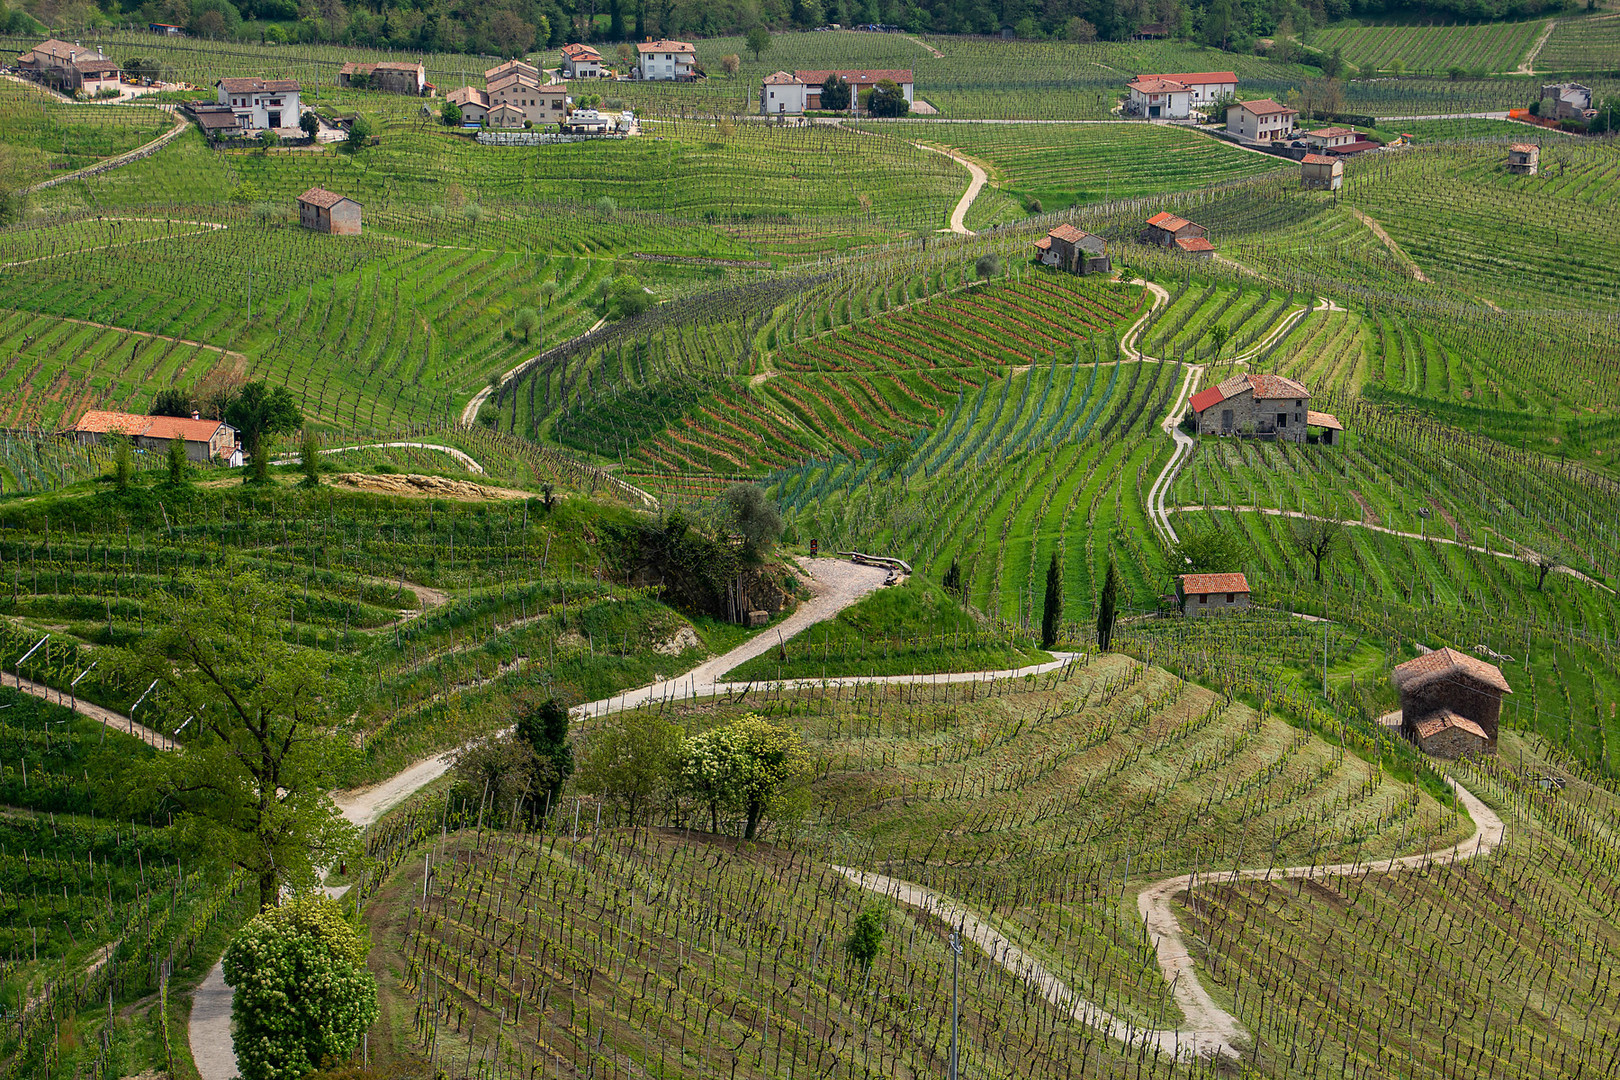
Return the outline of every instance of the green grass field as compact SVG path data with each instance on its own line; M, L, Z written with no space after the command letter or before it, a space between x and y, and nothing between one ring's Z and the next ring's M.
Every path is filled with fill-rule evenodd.
M1377 72L1446 73L1454 67L1470 73L1514 73L1546 27L1545 20L1445 26L1356 26L1332 25L1315 32L1310 39L1311 46L1324 52L1341 51L1344 60L1368 76Z
M173 124L170 116L156 109L138 106L118 107L66 104L35 88L8 79L0 80L0 146L7 150L5 183L24 187L129 151L167 131Z

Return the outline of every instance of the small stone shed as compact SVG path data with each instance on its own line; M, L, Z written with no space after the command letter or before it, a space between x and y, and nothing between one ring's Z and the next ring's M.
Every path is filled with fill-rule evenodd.
M1496 753L1502 698L1513 692L1498 667L1490 663L1446 647L1423 654L1394 668L1391 677L1401 699L1401 731L1426 753L1442 759Z
M1207 238L1207 230L1202 226L1163 210L1146 220L1141 239L1146 243L1152 243L1168 248L1176 245L1177 240L1186 239Z
M1539 146L1532 144L1514 144L1508 149L1507 166L1509 172L1518 175L1535 176L1539 171Z
M304 227L336 235L360 235L362 230L362 205L352 199L319 187L313 187L298 197L300 224Z
M1243 610L1249 606L1251 593L1245 575L1241 573L1220 573L1216 574L1185 574L1179 578L1177 586L1177 600L1184 616L1202 616L1224 611Z
M1343 183L1344 164L1342 158L1308 152L1301 161L1301 182L1303 188L1311 190L1340 190Z
M1102 238L1083 231L1071 224L1066 223L1053 229L1035 244L1037 260L1044 265L1080 275L1111 272L1111 262L1106 253L1106 244Z

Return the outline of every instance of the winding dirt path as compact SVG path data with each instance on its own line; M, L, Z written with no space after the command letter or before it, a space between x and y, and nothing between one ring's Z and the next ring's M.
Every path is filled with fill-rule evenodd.
M470 456L457 448L445 445L410 441L388 441L320 449L320 454L327 455L372 448L418 448L442 452L450 456L466 467L469 472L482 475L486 473L484 468ZM296 463L300 460L294 456L271 461L270 465L288 465Z
M948 230L959 235L971 236L978 235L964 226L966 213L989 179L984 168L969 158L952 149L936 147L921 143L912 143L915 147L945 156L968 169L971 177L970 184L952 211Z
M498 386L502 386L518 372L538 358L538 355L522 362L502 374L496 386L486 386L477 392L461 412L460 421L463 426L470 426L476 421L478 413L483 404ZM604 316L582 334L572 340L576 341L603 327L607 320Z
M136 723L129 717L46 685L13 675L9 685L23 692L69 709L89 719L97 721L110 729L130 735L158 749L168 749L172 744L158 732ZM0 686L7 685L5 673L0 673Z
M1512 74L1527 75L1535 75L1534 63L1545 46L1557 24L1558 20L1549 18L1541 33L1529 51L1525 59L1515 70Z
M1389 873L1457 862L1494 851L1505 839L1505 825L1497 814L1450 777L1447 781L1477 826L1472 836L1444 850L1366 862L1247 869L1221 873L1180 875L1147 885L1137 896L1137 907L1153 943L1161 972L1183 1017L1183 1025L1172 1029L1145 1029L1080 997L1061 978L967 908L921 885L846 867L833 867L856 885L918 909L956 928L1000 965L1041 992L1046 1000L1079 1022L1098 1029L1129 1046L1149 1048L1182 1061L1219 1056L1237 1058L1249 1035L1235 1016L1220 1007L1201 984L1194 959L1185 942L1173 905L1176 896L1200 886L1303 878L1308 879Z
M1413 260L1374 218L1357 208L1351 207L1351 211L1358 221L1368 228L1398 262L1407 268L1415 280L1427 284L1430 280Z

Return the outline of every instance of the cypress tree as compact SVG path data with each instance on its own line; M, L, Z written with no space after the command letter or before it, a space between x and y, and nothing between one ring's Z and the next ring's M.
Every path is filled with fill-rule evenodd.
M1098 609L1097 626L1097 637L1099 650L1106 652L1111 648L1111 643L1116 617L1117 596L1119 585L1119 575L1111 555Z
M1063 588L1061 572L1056 551L1051 556L1047 572L1042 625L1042 649L1049 649L1056 643L1062 618L1063 598Z

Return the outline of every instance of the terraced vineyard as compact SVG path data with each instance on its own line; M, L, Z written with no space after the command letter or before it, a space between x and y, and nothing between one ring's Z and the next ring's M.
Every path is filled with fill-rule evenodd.
M1536 61L1537 71L1568 71L1591 72L1612 68L1614 58L1620 54L1620 16L1611 14L1594 19L1562 19L1558 21Z
M1342 51L1343 59L1367 75L1379 72L1447 73L1453 67L1472 73L1514 72L1545 28L1546 20L1443 26L1329 26L1312 34L1310 45L1324 52Z
M64 103L33 87L0 78L0 146L8 150L7 168L16 174L7 176L7 183L33 184L136 148L168 130L174 122L168 114L154 108L134 106L115 108Z

